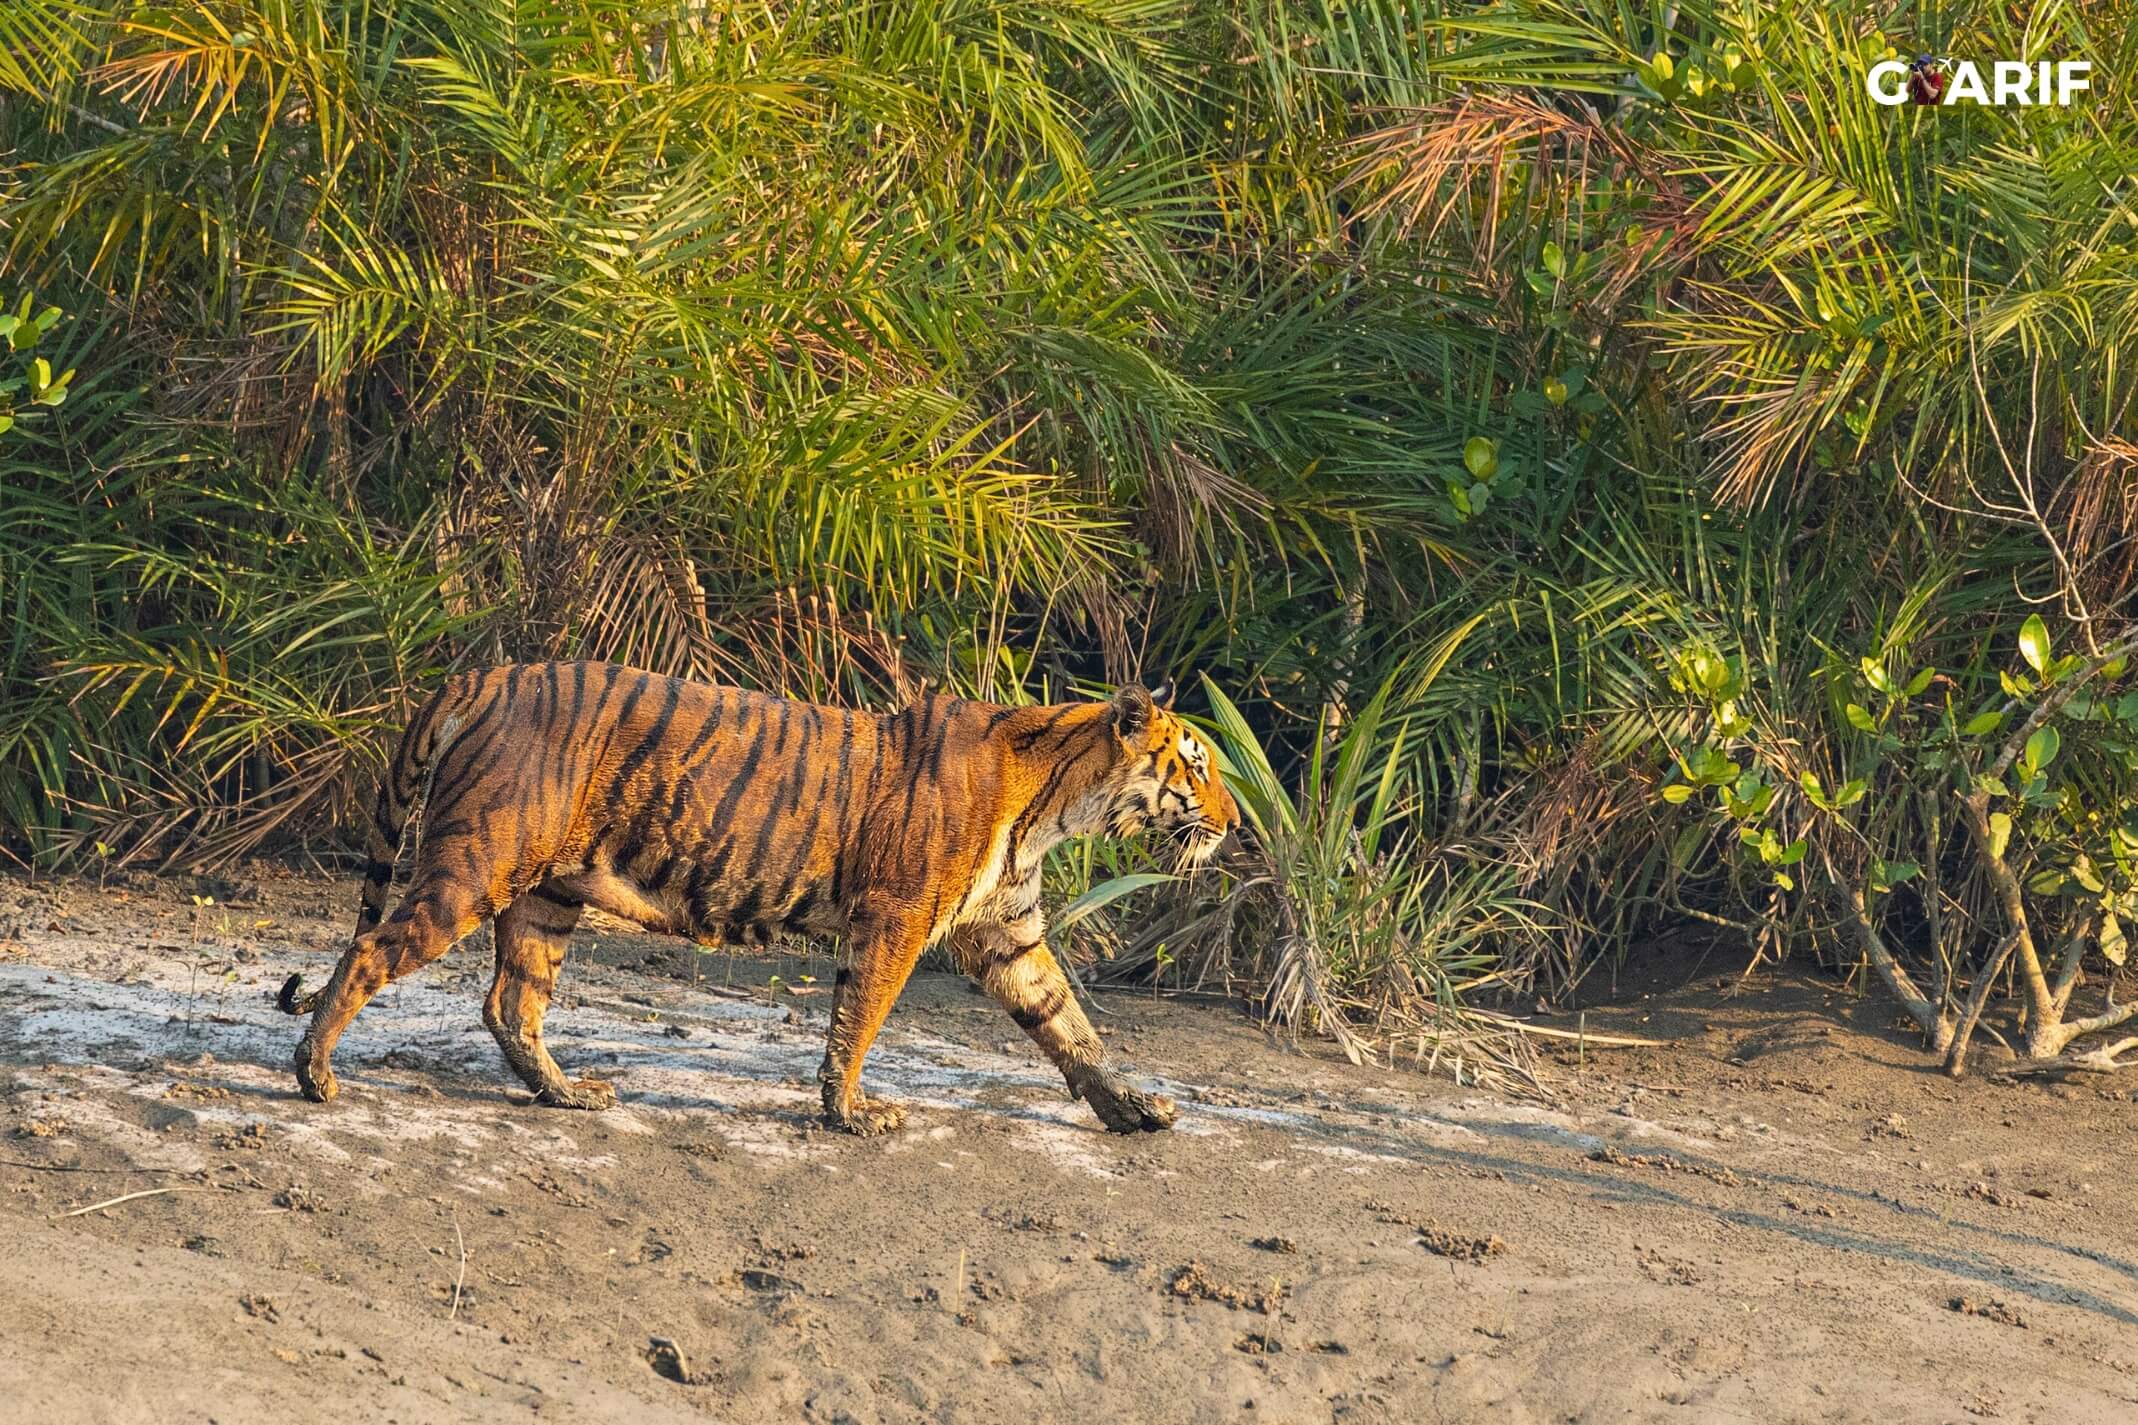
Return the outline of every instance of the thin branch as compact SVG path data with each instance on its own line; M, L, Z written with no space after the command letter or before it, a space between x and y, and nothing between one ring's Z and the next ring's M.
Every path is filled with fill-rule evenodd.
M1925 996L1906 969L1884 945L1870 917L1863 890L1851 880L1844 888L1844 907L1865 956L1925 1036L1933 1052L1943 1054L1950 1047L1953 1030L1951 1018ZM1844 882L1828 861L1827 870L1829 882L1840 886Z
M202 1186L166 1186L122 1195L52 1216L49 1220L58 1220L83 1215L128 1202L167 1194L208 1190Z
M2138 652L2138 631L2133 631L2090 660L2085 667L2051 691L2008 740L1988 775L2001 780L2020 756L2029 737L2109 664ZM1971 802L1979 796L1986 807L1987 797L1979 791L1968 798Z
M457 1318L458 1309L461 1302L468 1256L456 1211L453 1217L453 1225L459 1256L459 1263L449 1315L449 1321Z
M2006 961L2019 942L2019 932L2015 930L2010 933L1977 973L1971 994L1953 1037L1945 1062L1946 1074L1955 1078L1964 1076L1966 1059L1972 1035Z

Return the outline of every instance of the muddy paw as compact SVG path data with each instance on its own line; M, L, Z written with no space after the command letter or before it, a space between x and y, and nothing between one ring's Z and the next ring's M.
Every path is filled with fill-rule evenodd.
M827 1112L827 1120L831 1125L860 1136L876 1136L899 1129L905 1123L906 1111L902 1106L879 1099L857 1097L841 1112L835 1109Z
M536 1102L545 1106L578 1110L600 1111L613 1107L617 1101L617 1095L612 1085L606 1081L590 1078L584 1078L570 1082L568 1089L561 1092L545 1091L537 1096Z
M1109 1131L1119 1133L1152 1132L1170 1128L1178 1117L1177 1106L1168 1098L1136 1089L1111 1074L1092 1077L1079 1085L1077 1091L1092 1107Z
M296 1070L301 1090L306 1098L319 1104L331 1101L338 1094L338 1080L329 1066L323 1063L314 1063L308 1046L301 1046L296 1059Z

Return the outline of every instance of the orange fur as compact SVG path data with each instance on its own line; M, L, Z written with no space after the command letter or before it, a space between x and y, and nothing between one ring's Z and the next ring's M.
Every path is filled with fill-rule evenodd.
M1164 1128L1175 1114L1168 1100L1133 1089L1105 1066L1102 1049L1045 942L1039 899L1041 857L1065 837L1165 827L1186 838L1185 860L1208 857L1239 817L1203 746L1142 688L1125 688L1108 701L1018 709L930 695L895 714L871 715L677 680L601 663L514 665L455 678L412 720L381 786L357 936L322 992L300 999L296 978L283 988L283 1008L314 1016L296 1054L299 1083L315 1101L333 1097L332 1048L379 987L439 957L485 918L496 917L497 975L483 1014L512 1067L546 1104L597 1109L615 1101L606 1083L566 1079L543 1046L541 1025L571 933L585 905L704 943L763 942L784 931L841 935L846 943L821 1077L826 1118L861 1134L897 1127L903 1112L860 1092L861 1063L924 947L949 935L958 961L1002 1003L1113 1130ZM390 917L383 913L403 828L418 797L426 806L410 890Z

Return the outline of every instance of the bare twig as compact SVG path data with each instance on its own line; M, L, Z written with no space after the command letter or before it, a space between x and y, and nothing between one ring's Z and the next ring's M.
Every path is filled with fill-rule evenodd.
M122 1195L55 1215L49 1220L58 1220L83 1215L128 1202L173 1193L208 1190L199 1186L166 1186Z
M34 1171L97 1174L166 1174L189 1175L192 1170L149 1167L96 1167L67 1164L42 1164L10 1159L0 1159L0 1165Z
M1912 977L1887 948L1872 921L1862 887L1840 877L1828 859L1827 870L1829 881L1840 889L1843 908L1868 961L1925 1036L1933 1053L1944 1054L1951 1044L1954 1027L1951 1015L1924 995Z
M1491 1011L1472 1009L1466 1012L1472 1017L1521 1034L1578 1042L1586 1046L1633 1048L1673 1048L1671 1041L1628 1035L1602 1034L1584 1031L1579 1032L1536 1025Z
M459 1257L459 1263L448 1320L457 1319L457 1313L462 1297L468 1256L456 1211L453 1216L453 1224Z
M1955 1078L1964 1076L1966 1059L1970 1040L1976 1025L2006 961L2019 942L2019 933L2015 930L2006 937L1977 973L1972 991L1948 1051L1945 1066L1948 1075Z
M2138 1035L2087 1051L2014 1066L2003 1071L2007 1077L2029 1077L2074 1072L2113 1072L2138 1068L2138 1060L2124 1060L2120 1056L2138 1046Z

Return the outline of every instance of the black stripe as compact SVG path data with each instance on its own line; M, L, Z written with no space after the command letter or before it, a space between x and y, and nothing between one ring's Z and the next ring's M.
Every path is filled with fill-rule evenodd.
M742 939L754 928L763 905L761 887L753 885L739 901L727 912L726 919L728 928L734 938Z
M764 719L758 718L756 732L740 764L716 806L708 823L708 829L717 828L725 829L748 785L754 777L763 757L768 726Z
M1076 705L1057 706L1040 727L1019 734L1012 739L1012 745L1019 751L1027 751L1042 738L1055 729L1057 725L1073 711Z
M989 956L983 963L983 969L1004 968L1045 945L1045 941L1042 937L1028 942L1014 944L1008 947L1006 951L998 947L991 950Z
M679 776L668 812L672 820L681 820L693 778L689 775L695 770L699 756L718 734L724 720L726 697L724 690L715 689L712 708L696 736L674 763Z
M928 775L931 781L940 779L942 757L951 730L963 709L962 703L952 703L939 726L928 756Z
M799 808L803 789L810 769L809 752L815 739L818 722L814 709L805 709L806 716L802 722L800 740L795 751L793 773L781 798L789 810Z
M682 685L678 680L668 679L665 698L660 712L649 729L626 757L611 784L611 799L620 799L628 780L653 756L665 737L679 705Z
M931 698L919 726L915 729L913 739L903 751L907 759L905 800L898 824L902 827L911 827L913 808L921 776L926 767L926 758L913 754L920 738L928 734L933 725L932 715L935 707L935 700Z
M1019 847L1032 822L1041 814L1070 771L1083 761L1095 749L1087 748L1074 756L1057 762L1040 790L1026 806L1013 824L1008 840L1008 846L1013 850Z
M1010 1007L1010 1014L1017 1023L1028 1031L1034 1031L1044 1026L1057 1016L1067 1005L1069 997L1066 987L1057 984L1050 988L1037 1005L1029 1008L1019 1005Z
M485 760L493 747L502 740L505 703L502 695L494 694L483 707L472 724L457 731L450 744L439 749L439 756L452 759L451 767L434 769L434 776L445 773L431 788L430 808L425 811L427 820L431 810L449 805L474 780L494 765L495 759ZM475 742L479 733L483 740Z

